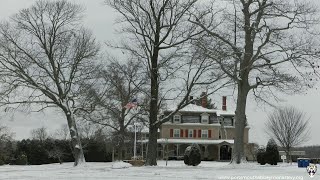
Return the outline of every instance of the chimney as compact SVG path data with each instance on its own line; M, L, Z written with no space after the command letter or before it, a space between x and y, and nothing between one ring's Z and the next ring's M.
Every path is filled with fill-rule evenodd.
M226 101L227 97L225 96L223 96L222 99L222 110L225 111L227 110L227 106Z
M203 108L207 108L207 97L206 92L202 92L201 95L201 105Z

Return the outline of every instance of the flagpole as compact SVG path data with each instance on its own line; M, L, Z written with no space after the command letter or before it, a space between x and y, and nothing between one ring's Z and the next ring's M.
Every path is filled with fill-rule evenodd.
M134 139L134 160L136 160L136 123L134 123L134 130L135 134Z
M135 98L130 101L132 102L127 103L124 107L127 109L134 109L132 108L137 107L137 101ZM135 121L133 125L134 125L134 154L133 159L136 160L136 140L137 142L136 137L136 133L137 129L136 128L137 124Z

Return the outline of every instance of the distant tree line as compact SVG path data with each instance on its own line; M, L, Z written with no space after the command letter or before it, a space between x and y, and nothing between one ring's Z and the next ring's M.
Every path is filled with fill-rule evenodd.
M55 163L74 162L74 151L71 140L68 136L65 135L68 128L64 126L57 131L55 135L50 135L45 127L38 128L31 131L32 139L25 139L18 141L12 139L13 135L7 127L0 125L0 165L6 164L17 165L37 165ZM106 147L110 147L111 141L109 142L106 138L101 129L87 128L92 126L85 125L86 129L84 129L80 125L81 133L81 142L83 145L84 155L88 162L105 162L112 161L112 152Z
M20 141L9 141L4 144L4 148L1 149L0 156L0 165L6 164L17 165L37 165L55 163L74 162L74 157L72 153L70 140L51 139L49 138L42 141L35 139L24 139ZM112 161L112 156L111 152L107 150L106 143L98 140L92 139L81 139L82 143L85 144L84 149L84 156L88 162L105 162Z

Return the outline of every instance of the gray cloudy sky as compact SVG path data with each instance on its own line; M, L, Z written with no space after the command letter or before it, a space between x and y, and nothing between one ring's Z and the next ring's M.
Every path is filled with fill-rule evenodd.
M17 139L29 138L31 129L43 126L47 127L52 132L66 122L62 114L55 110L48 110L40 113L32 113L28 114L24 113L6 114L0 114L0 124L4 124L10 127L15 134ZM115 37L113 26L116 15L112 9L103 4L103 0L70 0L73 2L83 5L86 9L84 23L85 26L91 29L99 41L102 43ZM306 112L309 117L310 115L311 133L311 138L305 145L315 144L320 145L320 133L319 129L320 125L319 113L320 111L320 88L316 89L312 89L304 94L291 96L282 96L282 99L286 101L280 104L283 105L292 105ZM251 128L250 131L249 142L256 142L264 146L269 138L264 131L267 117L267 113L272 112L272 107L257 105L252 97L249 97L247 113L249 124ZM7 19L11 15L17 12L22 8L26 8L33 4L36 0L0 0L0 21ZM235 109L235 100L232 94L226 92L225 95L228 95L228 109L233 110ZM215 96L214 99L219 108L221 108L221 94ZM316 4L320 4L320 1L314 0Z

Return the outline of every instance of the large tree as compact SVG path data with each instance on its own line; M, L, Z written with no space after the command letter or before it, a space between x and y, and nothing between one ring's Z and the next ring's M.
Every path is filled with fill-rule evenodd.
M98 54L99 48L91 32L81 26L80 21L82 17L83 7L66 1L47 1L39 0L31 8L23 9L11 18L9 22L0 23L0 63L1 85L1 102L4 104L36 104L41 110L48 107L58 108L64 114L67 121L71 138L75 159L75 166L85 161L80 138L78 134L75 116L74 113L77 108L77 99L81 93L87 89L86 85L91 78L91 73L94 72L93 63Z
M285 150L288 163L291 159L290 152L296 146L298 146L307 141L309 137L309 121L305 113L293 107L281 107L283 108L278 108L268 115L268 120L266 124L266 131L270 136L276 140L281 147Z
M226 1L222 9L218 9L222 6L216 2L209 4L203 3L207 6L200 8L189 20L203 29L207 34L195 43L207 57L219 64L222 71L234 82L237 95L237 99L235 115L235 138L234 153L232 161L238 163L244 160L244 129L246 125L246 108L249 91L253 92L254 96L257 100L270 103L269 99L275 96L274 90L278 90L286 93L294 93L301 92L305 87L312 86L312 82L314 75L320 75L317 71L319 65L317 61L319 52L319 46L315 30L315 25L318 24L315 6L304 1L276 0L235 0L233 1Z
M171 116L190 102L188 97L196 85L206 85L208 89L209 84L213 83L222 78L224 74L215 74L213 67L213 63L205 60L201 55L195 56L196 50L190 46L190 41L200 35L203 31L188 21L190 11L193 11L195 0L106 0L107 4L113 8L123 16L120 20L123 26L120 31L126 38L126 42L116 47L124 51L128 52L139 61L145 65L147 72L150 85L148 96L150 100L148 109L149 113L149 138L146 165L157 165L156 159L157 157L157 132L160 125L164 122L168 121ZM161 108L166 99L177 99L181 100L176 107L176 111L174 111L169 115L162 118L158 118L159 113ZM210 89L209 95L223 86L215 87ZM211 68L212 75L209 80L207 75ZM172 94L177 94L177 98L173 98Z
M122 153L125 149L125 140L128 139L128 126L131 126L135 122L139 122L144 121L146 117L144 105L145 91L146 91L147 81L146 75L142 65L139 61L130 60L126 62L121 62L113 58L106 66L100 70L96 78L97 84L91 88L93 93L87 94L86 103L89 99L93 102L90 104L95 104L92 111L88 112L81 112L82 118L87 121L97 124L110 129L113 134L113 140L119 153L118 159L123 161ZM139 107L127 107L125 106L134 99L137 99Z

